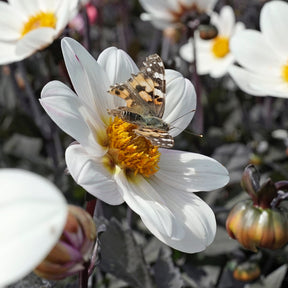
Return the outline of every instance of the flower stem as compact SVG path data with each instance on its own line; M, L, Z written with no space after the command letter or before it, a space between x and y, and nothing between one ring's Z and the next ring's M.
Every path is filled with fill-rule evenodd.
M155 29L153 33L152 40L151 38L149 50L149 55L155 53L156 50L157 52L157 48L159 44L161 37L161 33L163 33L159 30L157 30Z
M91 216L93 218L96 205L97 201L97 198L93 197L95 198L88 201L87 202L86 206L86 210Z
M79 287L82 288L86 288L88 287L89 271L93 270L94 267L91 267L93 263L90 263L90 261L86 261L88 262L84 263L84 268L79 274ZM86 205L86 210L91 216L93 218L96 205L98 199L93 196L89 195L89 198Z
M127 1L122 0L120 2L119 0L118 8L117 6L119 12L118 12L120 16L120 21L118 21L117 28L117 34L119 37L119 45L122 50L127 51L128 47L128 37L129 39L128 26L127 19L129 19L128 10L128 6L126 2Z
M92 252L92 255L89 267L88 268L88 277L90 277L94 270L94 268L98 259L98 250L99 246L98 243L99 245L98 239L97 239Z
M17 63L17 67L20 75L25 84L25 89L26 95L28 99L32 114L33 117L37 126L37 127L41 128L41 132L46 139L50 138L51 134L51 129L50 125L48 125L47 121L42 121L44 120L43 113L41 113L39 107L39 103L36 99L34 92L27 77L27 72L25 67L22 61L21 61ZM47 120L48 118L44 119Z
M171 45L171 40L163 33L161 49L161 58L165 61L167 61L169 58L169 52Z
M87 263L84 263L84 267L86 267L80 272L79 283L79 288L87 288L88 286L88 278L89 278L88 274L89 262L85 262Z
M90 25L89 18L87 12L86 7L82 7L82 11L81 11L83 19L84 19L84 45L86 49L90 52L91 52L91 43L90 30Z
M17 63L18 72L20 76L24 83L25 95L28 101L29 108L29 115L31 116L43 137L45 141L45 146L47 153L53 161L55 173L55 179L59 178L57 177L58 173L59 163L58 159L62 156L63 152L62 150L61 143L58 132L56 127L48 117L48 116L41 111L39 102L35 95L30 82L27 76L27 72L23 60ZM11 69L16 80L16 73L15 65L10 65ZM17 87L17 79L15 84L17 91L20 91L19 95L24 95L21 92L21 88Z

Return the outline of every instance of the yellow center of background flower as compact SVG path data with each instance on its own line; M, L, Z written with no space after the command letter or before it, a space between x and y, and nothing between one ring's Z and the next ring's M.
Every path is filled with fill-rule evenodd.
M56 17L54 13L50 12L43 12L41 11L35 15L31 16L25 24L21 32L21 37L22 37L29 32L35 29L42 27L49 27L55 29L56 27L57 18Z
M226 37L221 37L217 36L213 41L212 49L212 53L213 53L215 57L219 58L223 58L224 57L228 54L230 50L229 49L229 39Z
M123 169L125 169L128 173L132 171L135 175L139 173L144 176L148 177L154 174L159 170L158 163L160 159L160 153L157 146L153 146L149 140L142 136L137 135L133 130L138 127L136 125L126 122L116 117L115 117L114 121L109 125L107 129L107 133L109 141L109 149L108 154L113 157L114 163Z
M282 69L282 77L285 82L288 82L288 64L287 64L283 66Z

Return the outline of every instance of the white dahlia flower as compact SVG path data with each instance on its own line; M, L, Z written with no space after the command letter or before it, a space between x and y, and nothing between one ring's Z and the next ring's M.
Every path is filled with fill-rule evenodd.
M131 209L139 215L146 226L155 236L168 245L176 249L190 253L201 251L207 247L214 239L216 227L215 216L210 207L192 192L213 190L224 186L229 180L228 172L220 163L206 156L187 152L164 149L154 146L145 137L139 137L134 131L135 125L123 121L117 117L113 119L106 111L126 104L118 97L110 95L107 91L112 84L125 81L139 70L133 61L124 51L114 48L108 48L101 53L97 61L75 40L65 37L62 41L62 49L66 66L76 93L59 81L52 81L43 88L40 101L45 110L58 126L77 141L68 147L66 151L66 161L68 169L75 181L91 194L109 204L116 205L126 202ZM171 70L166 70L166 103L163 120L177 129L172 129L170 134L174 137L180 133L189 124L194 114L188 112L196 108L196 98L193 85L178 72Z

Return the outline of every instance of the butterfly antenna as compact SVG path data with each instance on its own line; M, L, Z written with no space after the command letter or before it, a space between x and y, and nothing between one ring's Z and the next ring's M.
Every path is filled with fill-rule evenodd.
M194 109L190 111L189 111L178 117L171 122L171 124L176 121L189 114L197 110Z
M190 135L196 136L202 138L204 137L203 134L200 134L194 133L190 131L185 129L185 130L182 131ZM171 128L171 130L175 128L176 129L181 130L183 130L178 127L175 126Z
M186 130L182 131L188 134L202 138L204 137L203 134L197 134L192 132L188 130Z

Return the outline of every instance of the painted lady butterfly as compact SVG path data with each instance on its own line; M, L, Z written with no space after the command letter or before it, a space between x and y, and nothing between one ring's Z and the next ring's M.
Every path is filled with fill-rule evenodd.
M119 107L115 109L108 110L109 114L118 117L127 122L137 125L137 128L133 130L138 136L143 136L150 141L153 145L165 148L171 148L174 144L174 138L168 133L170 129L169 124L163 121L162 118L165 107L165 95L166 91L165 70L164 65L161 59L156 53L147 57L143 64L144 65L136 75L132 74L132 77L124 83L114 85L110 87L109 93L117 96L125 100L127 105L126 107Z

